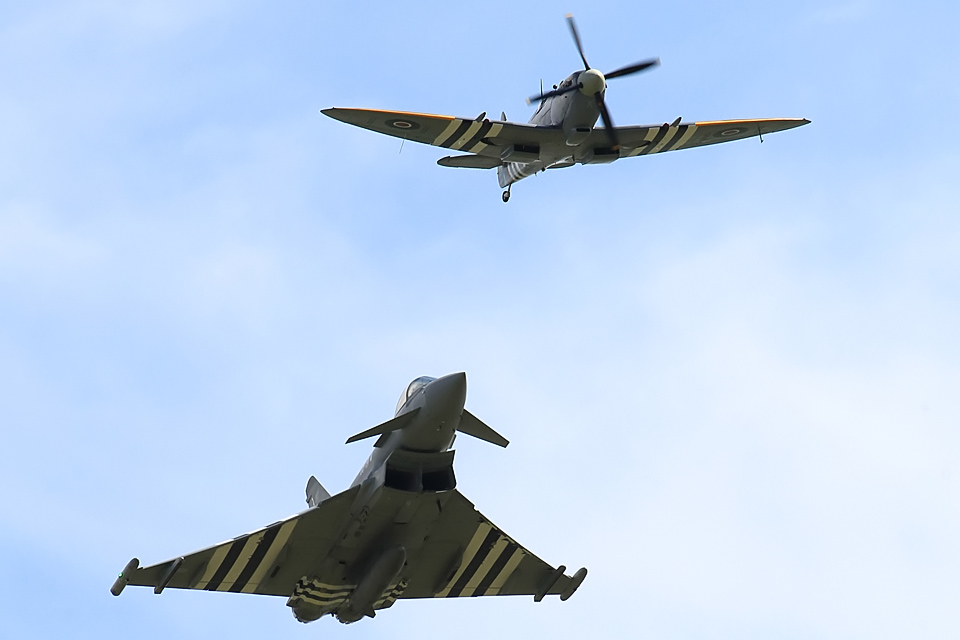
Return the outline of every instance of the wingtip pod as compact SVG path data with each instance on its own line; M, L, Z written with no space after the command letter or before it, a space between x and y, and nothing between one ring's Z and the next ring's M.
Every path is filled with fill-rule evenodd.
M555 569L544 577L539 589L534 595L534 601L539 602L548 594L557 592L553 590L563 577L569 580L559 593L561 601L565 601L571 597L576 591L587 575L587 569L584 567L580 569L571 577L567 578L564 574L566 568L563 564Z
M576 572L565 589L560 595L561 601L565 601L571 597L576 591L587 575L587 570L584 566Z
M119 596L127 584L129 578L139 567L139 562L138 558L132 558L125 566L115 581L110 590L114 596Z

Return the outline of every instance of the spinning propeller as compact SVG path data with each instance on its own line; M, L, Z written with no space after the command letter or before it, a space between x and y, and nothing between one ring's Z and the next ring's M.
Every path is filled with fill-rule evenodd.
M606 86L606 80L631 75L655 66L659 65L659 59L655 58L629 65L605 74L591 67L586 59L578 32L572 14L567 14L566 18L579 53L586 69L578 75L577 82L569 86L557 89L531 97L526 100L528 104L570 92L575 90L579 90L586 95L592 95L596 102L613 149L619 149L619 141L608 110L603 97L603 91Z

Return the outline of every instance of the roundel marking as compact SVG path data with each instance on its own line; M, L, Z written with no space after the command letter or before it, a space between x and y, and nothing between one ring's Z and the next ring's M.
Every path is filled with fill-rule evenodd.
M419 129L420 125L416 123L407 120L397 119L386 120L386 124L391 127L403 130L412 130Z
M727 137L735 135L741 133L746 129L742 128L732 128L730 129L724 130L720 132L720 136Z

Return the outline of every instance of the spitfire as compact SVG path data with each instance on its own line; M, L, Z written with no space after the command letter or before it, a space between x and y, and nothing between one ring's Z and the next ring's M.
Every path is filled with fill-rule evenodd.
M128 562L110 590L119 596L127 584L153 587L155 593L172 588L283 596L297 620L308 623L328 614L350 624L393 605L398 599L466 597L502 595L532 595L536 602L553 593L566 601L577 589L587 574L585 567L568 577L564 566L552 567L513 540L481 514L456 489L452 445L458 431L506 448L508 441L464 408L466 393L466 374L456 373L439 378L421 377L411 381L401 396L393 419L349 438L348 443L376 436L375 447L350 488L332 497L313 476L306 482L307 511L200 551L140 569L138 558Z
M392 136L467 153L440 158L438 164L449 167L497 169L503 202L508 202L513 183L544 170L569 167L578 164L605 164L624 158L703 146L773 133L808 124L808 120L800 118L731 120L684 122L681 117L665 124L615 127L606 102L607 81L651 69L659 65L659 59L654 58L632 64L604 74L588 63L573 16L565 16L585 69L574 72L552 89L527 99L528 104L538 102L538 108L528 123L509 122L503 112L499 121L487 120L485 112L474 118L366 109L330 108L320 112L343 122ZM597 119L602 119L604 127L596 127Z

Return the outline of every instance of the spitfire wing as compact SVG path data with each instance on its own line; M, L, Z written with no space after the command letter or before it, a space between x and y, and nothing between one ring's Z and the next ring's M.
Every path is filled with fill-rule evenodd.
M358 488L354 487L324 501L317 506L301 513L211 547L162 563L137 569L129 578L128 584L143 586L178 588L285 596L292 594L305 569L318 565L342 531ZM167 577L172 569L174 575Z
M572 578L563 574L565 567L554 568L516 542L476 510L471 502L456 490L443 506L442 513L431 531L423 552L424 561L416 563L407 588L400 594L400 598L459 597L496 595L533 595L538 600L548 594L562 594L569 598L587 572L583 569Z
M321 111L326 115L343 122L380 133L435 146L477 154L496 159L495 163L486 162L477 164L455 159L447 163L441 162L445 166L455 166L479 168L492 168L499 165L500 152L504 147L512 145L537 147L550 144L564 144L564 136L560 129L511 122L457 118L452 116L366 109L329 108Z
M630 157L709 145L778 132L808 124L809 120L797 118L795 119L766 119L711 121L688 123L679 123L673 125L616 127L621 146L620 157ZM597 128L588 141L607 140L605 132L602 128Z

